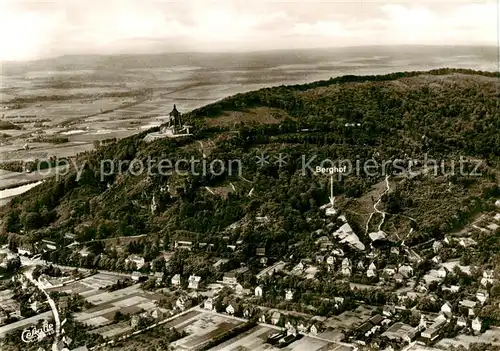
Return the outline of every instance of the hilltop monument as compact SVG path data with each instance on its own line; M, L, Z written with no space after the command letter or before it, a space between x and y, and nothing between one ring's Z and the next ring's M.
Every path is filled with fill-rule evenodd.
M181 127L182 125L182 120L180 112L177 109L175 104L174 103L172 111L169 114L170 119L168 125L171 126L177 126Z
M169 137L175 137L186 136L191 135L190 130L191 126L185 125L183 124L182 115L177 109L175 103L172 110L169 114L168 122L163 126L161 128L159 132L150 133L143 139L147 142L162 138Z

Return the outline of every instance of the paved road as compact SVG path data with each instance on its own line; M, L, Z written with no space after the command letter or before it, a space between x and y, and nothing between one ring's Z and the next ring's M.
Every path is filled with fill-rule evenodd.
M29 281L33 284L41 291L44 293L50 306L51 307L56 326L55 331L55 336L52 349L55 351L58 351L58 345L61 327L61 323L58 309L54 301L39 282L34 279L32 275L33 271L33 267L24 271L24 274Z

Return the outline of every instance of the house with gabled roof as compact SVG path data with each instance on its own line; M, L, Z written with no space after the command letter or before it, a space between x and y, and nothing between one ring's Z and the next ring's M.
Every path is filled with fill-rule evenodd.
M376 265L372 262L369 266L367 271L366 274L368 278L372 278L377 276L377 270Z
M461 316L457 319L457 326L460 327L466 327L467 325L467 319L466 321L465 317Z
M215 302L213 298L208 298L204 303L204 309L211 311L215 310L215 307L214 302Z
M281 317L281 315L278 311L274 312L271 316L271 323L274 325L278 325L280 321Z
M174 287L179 287L181 284L181 278L180 274L175 274L171 279L171 285Z
M232 305L234 304L229 304L226 308L226 313L230 315L234 315L235 311L236 313L236 307Z
M477 316L472 322L472 330L473 330L475 334L480 334L482 327L482 322Z
M326 263L329 265L333 265L335 262L335 257L333 256L328 256L326 260Z
M406 278L408 279L409 278L413 275L413 268L409 265L403 265L398 268L398 273L402 275Z
M441 241L435 241L433 244L432 248L433 248L434 253L436 253L436 254L442 249L443 245Z
M192 275L188 278L188 288L191 289L197 290L199 288L199 284L201 280L201 278L200 276Z
M483 289L478 289L477 294L476 292L476 297L478 301L480 301L481 304L483 304L488 300L489 296L489 294L487 290Z
M445 302L442 306L440 310L445 316L450 317L452 316L452 307L450 303L449 302Z

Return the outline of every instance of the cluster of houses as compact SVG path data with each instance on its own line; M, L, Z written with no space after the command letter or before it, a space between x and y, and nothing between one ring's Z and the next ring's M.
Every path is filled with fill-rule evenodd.
M0 290L0 325L5 324L10 319L23 319L23 315L20 301L16 300L14 290L10 289ZM15 282L23 294L29 297L26 302L26 307L36 313L38 313L42 310L48 308L45 298L39 294L37 289L34 286L30 285L28 279L22 274L20 275L16 275L11 278L12 282Z
M248 319L255 318L261 323L266 323L283 327L289 332L287 333L296 335L298 333L316 335L323 329L322 322L325 318L317 317L313 317L307 320L303 320L299 317L295 316L293 312L287 311L282 311L256 306L252 306L248 304L245 306L235 303L228 303L224 308L224 312L229 315L233 315L237 314ZM203 308L209 311L216 311L215 307L217 298L209 298L204 301ZM258 293L256 287L256 296Z

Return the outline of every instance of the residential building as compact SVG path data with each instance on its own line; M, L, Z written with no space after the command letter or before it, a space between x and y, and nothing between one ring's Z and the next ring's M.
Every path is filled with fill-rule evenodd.
M470 308L468 310L468 315L470 318L475 316L475 312L474 309Z
M41 308L41 304L37 301L35 300L34 302L30 304L30 308L35 312L39 312L37 311Z
M223 283L226 284L231 285L235 285L239 282L237 282L236 273L234 272L225 272L223 278Z
M256 311L252 308L246 308L243 312L243 317L249 319L247 318L251 318L255 312Z
M436 252L436 254L442 249L443 245L441 242L442 241L435 241L433 244L433 250L435 254Z
M60 313L68 309L69 305L69 296L61 296L57 304L57 308Z
M191 289L197 290L199 288L199 284L201 280L201 278L200 276L192 275L188 278L188 288Z
M475 308L477 304L477 302L475 301L467 300L463 300L459 302L459 305L464 307L468 309L471 308Z
M437 277L442 279L446 278L447 274L447 272L446 268L442 267L441 268L437 270Z
M179 297L176 301L176 307L182 311L186 310L185 309L185 306L186 302L185 298L181 296L182 297Z
M383 333L382 336L392 341L400 342L405 341L412 338L411 334L414 330L414 328L409 325L405 324L401 322L398 322L394 324Z
M367 272L366 271L367 277L371 278L377 276L377 270L376 265L372 262L369 266Z
M396 267L392 265L389 265L385 267L384 270L383 269L385 275L390 276L394 276L392 275L396 274Z
M438 255L436 256L434 256L431 261L435 264L441 264L442 262L442 260L440 256Z
M482 326L482 322L477 316L472 322L472 330L473 330L475 334L479 334L481 332Z
M204 305L204 309L211 311L215 310L214 309L214 300L211 298L207 298L209 299L205 300Z
M226 308L226 313L230 315L234 315L235 311L235 309L232 304L229 304Z
M340 249L334 249L332 252L332 254L336 256L341 257L345 256L345 254L343 250L339 248Z
M349 267L342 267L341 272L342 275L346 277L350 277L352 273L351 268Z
M467 325L467 319L466 321L465 317L461 316L457 319L457 326L460 327L466 327Z
M262 297L263 295L263 287L261 286L257 286L255 289L255 296L258 297Z
M486 286L490 285L494 283L494 274L493 270L487 270L483 271L483 276L481 280L481 285Z
M394 281L397 283L402 283L404 282L404 278L405 278L402 274L398 273L396 273L393 277Z
M443 304L440 310L442 313L448 317L451 317L452 315L452 307L450 303L448 302L447 302Z
M156 285L159 286L161 285L163 281L164 273L162 272L155 272L154 275Z
M287 289L285 293L285 300L288 301L292 301L293 299L294 294L292 290L288 289Z
M145 260L143 257L136 255L131 255L125 259L125 263L127 264L131 263L135 264L136 269L141 269L145 264Z
M302 261L298 263L292 270L293 273L298 274L302 274L305 268L305 266L303 262Z
M407 265L403 265L399 267L398 272L400 274L404 276L404 278L410 278L413 274L413 269L411 266Z
M383 315L387 317L392 317L395 313L396 311L395 306L391 305L385 305L383 308Z
M181 278L180 274L175 274L171 279L171 285L174 287L179 287L181 284Z
M489 296L489 294L487 290L483 289L479 289L476 294L476 296L477 300L481 302L481 304L483 304L488 300Z
M246 294L248 290L244 288L241 284L237 283L239 284L236 284L235 289L236 294L240 295L244 295Z
M470 238L461 238L459 242L459 244L465 248L472 246L478 245L476 244L478 243L474 240Z
M178 238L178 239L174 241L174 248L177 249L184 249L191 250L193 245L193 241L187 238Z
M281 271L286 265L286 263L282 261L278 261L280 262L277 262L271 266L264 269L257 274L256 277L258 280L263 278L267 276L271 276L275 273Z
M443 286L442 289L444 291L448 291L452 293L458 293L460 290L460 286L454 285L452 285L448 287L447 286Z
M271 323L274 325L278 325L280 321L281 317L281 314L278 312L274 312L271 317Z
M163 319L164 314L163 313L159 308L154 308L150 313L151 317L152 317L157 320Z
M29 256L33 255L34 252L33 245L25 244L18 247L18 254L20 255Z
M299 323L299 325L297 327L298 332L302 334L303 334L307 333L308 329L307 325L303 323Z
M55 250L57 249L57 245L56 242L44 239L44 240L40 241L42 242L42 246L43 250L47 251L48 250Z
M446 318L442 315L441 315L437 317L432 325L421 333L422 337L431 341L435 340L439 336L442 329L445 325L447 322Z
M293 324L288 321L285 325L285 329L287 330L287 335L297 335L297 329Z

